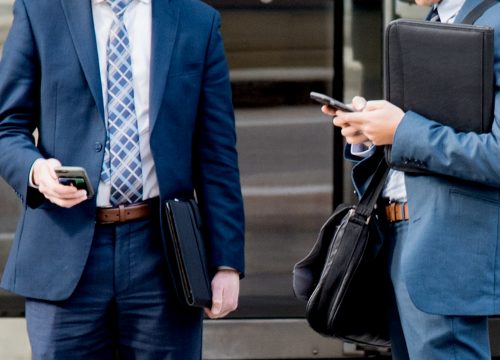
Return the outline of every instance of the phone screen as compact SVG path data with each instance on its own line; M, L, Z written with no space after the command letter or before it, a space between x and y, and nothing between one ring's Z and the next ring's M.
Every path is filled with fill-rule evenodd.
M73 186L78 189L82 189L87 191L87 197L90 198L94 195L94 191L90 182L87 174L84 168L80 167L67 166L63 166L55 170L60 184L68 186Z
M82 189L87 190L86 184L84 179L79 177L59 177L59 183L63 185L71 186L71 185L76 187L78 189Z

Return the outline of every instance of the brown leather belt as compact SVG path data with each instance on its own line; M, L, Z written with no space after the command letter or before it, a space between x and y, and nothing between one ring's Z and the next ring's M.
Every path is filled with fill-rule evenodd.
M97 208L96 215L96 219L97 223L104 224L122 223L134 220L137 220L147 218L151 216L153 212L153 204L158 199L156 198L132 204L118 205L120 206L114 207L105 208L103 207Z
M386 220L390 222L395 222L399 221L408 220L409 218L408 204L407 202L401 203L393 202L385 206L385 212Z

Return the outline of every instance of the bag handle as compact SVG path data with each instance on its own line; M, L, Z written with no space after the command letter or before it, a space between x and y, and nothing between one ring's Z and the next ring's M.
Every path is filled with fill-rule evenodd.
M477 19L487 10L491 7L498 3L498 0L485 0L479 4L472 10L467 15L462 22L463 24L467 24L471 25L474 24Z
M370 217L374 209L376 203L383 188L385 184L385 180L389 171L389 168L384 156L382 156L375 172L366 190L359 201L355 211L359 214L367 218Z

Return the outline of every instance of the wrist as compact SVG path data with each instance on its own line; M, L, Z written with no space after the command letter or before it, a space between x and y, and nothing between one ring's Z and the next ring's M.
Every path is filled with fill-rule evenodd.
M39 169L43 160L45 159L41 158L38 158L40 159L35 160L31 168L29 178L29 183L31 187L38 188L39 184L39 181L38 177L39 173Z

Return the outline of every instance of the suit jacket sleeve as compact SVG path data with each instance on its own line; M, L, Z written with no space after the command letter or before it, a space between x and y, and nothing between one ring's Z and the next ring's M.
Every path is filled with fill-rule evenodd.
M391 164L401 168L424 170L435 173L496 187L500 187L500 163L499 159L500 149L500 21L498 17L500 6L495 6L489 16L481 18L481 24L486 24L495 28L494 44L495 50L495 85L496 89L494 103L494 119L492 132L483 134L471 133L458 133L451 128L440 124L411 111L407 112L397 129L394 139L391 156Z
M195 187L205 223L211 262L211 267L215 269L226 266L236 269L242 274L244 270L244 259L243 255L244 239L244 226L243 205L240 185L236 145L235 123L232 104L229 76L220 30L220 16L216 13L213 20L211 36L207 51L198 114L194 154Z
M38 56L29 18L22 0L17 0L14 6L14 22L4 47L4 51L0 67L0 174L12 187L23 202L34 203L40 200L40 193L28 186L30 169L34 161L42 156L36 148L33 133L37 125L39 114L39 75Z

